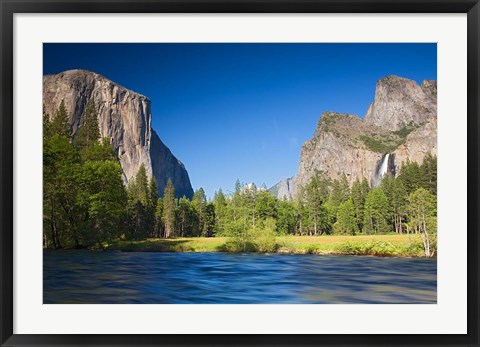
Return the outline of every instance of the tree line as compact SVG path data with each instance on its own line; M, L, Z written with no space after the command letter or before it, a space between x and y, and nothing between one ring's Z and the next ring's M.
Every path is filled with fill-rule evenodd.
M415 233L422 234L425 248L433 247L428 254L435 253L437 176L437 157L428 154L421 164L405 161L396 177L385 175L378 187L371 187L366 179L354 181L351 187L345 174L332 181L325 173L317 171L306 185L300 188L295 200L278 199L264 187L259 188L253 184L244 185L237 179L233 193L225 194L221 189L215 193L213 200L208 201L203 188L196 190L191 200L185 197L177 199L172 181L168 180L162 197L158 197L158 187L154 177L149 179L145 167L141 166L135 176L125 186L121 167L108 139L101 139L94 102L90 101L87 105L79 128L74 137L68 122L69 117L62 102L52 118L44 112L44 246L50 248L70 248L103 247L113 239L138 240L147 238L201 236L207 237L224 236L240 239L254 238L267 240L269 235L293 235Z
M139 240L152 237L194 236L213 236L215 228L214 205L207 202L206 195L202 188L196 191L192 200L186 198L176 199L175 189L172 180L168 180L162 199L158 195L158 186L153 176L149 179L143 163L135 176L125 186L122 170L117 156L111 146L109 139L100 137L96 107L92 99L87 105L77 132L73 135L65 105L63 101L52 117L43 111L43 243L45 248L105 248L111 240Z

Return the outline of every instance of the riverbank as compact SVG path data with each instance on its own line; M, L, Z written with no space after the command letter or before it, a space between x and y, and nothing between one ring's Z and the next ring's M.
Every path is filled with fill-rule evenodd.
M290 254L333 254L356 255L388 256L403 257L424 257L423 247L420 235L371 235L349 236L332 235L316 236L281 236L275 237L275 242L271 253ZM254 252L258 251L253 243L247 242L239 246L238 240L224 237L191 237L187 238L151 239L139 241L117 241L110 244L107 249L128 252L240 252L245 251Z

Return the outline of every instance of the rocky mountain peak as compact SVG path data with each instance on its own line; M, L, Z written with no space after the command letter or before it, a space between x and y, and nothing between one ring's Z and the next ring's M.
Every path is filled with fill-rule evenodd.
M429 97L434 98L436 99L437 95L437 81L435 80L424 80L421 85L421 88Z
M436 117L437 108L436 101L436 82L432 81L424 81L420 87L415 81L391 75L380 79L377 83L375 93L374 101L369 107L365 116L365 122L379 127L385 130L396 131L410 124L422 124L432 117Z
M335 180L345 174L350 184L357 179L366 178L373 186L379 183L378 166L384 157L391 159L391 172L399 172L402 162L408 159L412 161L421 162L427 153L436 154L437 150L436 139L437 81L426 80L419 86L415 81L393 75L384 77L377 82L374 101L370 106L364 119L355 115L324 111L318 123L313 136L303 144L297 176L282 180L269 190L280 198L292 198L297 195L301 187L308 183L316 171L322 171Z
M362 119L356 115L333 112L324 112L319 120L317 128L315 133L319 133L323 131L330 131L334 128L338 129L340 128L355 127L359 126L363 128L364 127L364 123Z
M100 133L101 137L109 138L113 148L118 157L124 173L124 178L126 182L136 175L140 166L144 164L148 177L155 176L161 197L168 178L172 178L178 196L193 197L193 192L188 175L183 165L160 140L151 127L151 101L145 96L121 86L101 75L90 71L77 69L66 71L53 75L47 75L43 77L43 99L45 110L50 116L54 114L63 100L70 117L69 122L74 136L82 122L83 115L88 102L93 99L97 108Z

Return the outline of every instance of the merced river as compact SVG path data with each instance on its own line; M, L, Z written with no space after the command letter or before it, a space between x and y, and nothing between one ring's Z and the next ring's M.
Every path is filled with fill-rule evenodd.
M44 251L43 264L43 296L44 304L86 303L91 304L258 304L378 304L414 304L437 303L437 270L436 259L410 258L389 258L330 255L287 255L246 253L242 254L224 253L168 253L64 251Z

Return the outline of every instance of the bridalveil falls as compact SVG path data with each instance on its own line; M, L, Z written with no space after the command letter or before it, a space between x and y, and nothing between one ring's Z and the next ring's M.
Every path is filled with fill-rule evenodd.
M386 153L388 154L384 154L378 163L375 172L375 174L372 181L372 187L376 187L380 184L382 177L386 174L388 174L392 176L395 176L396 172L395 167L395 154L394 154Z

